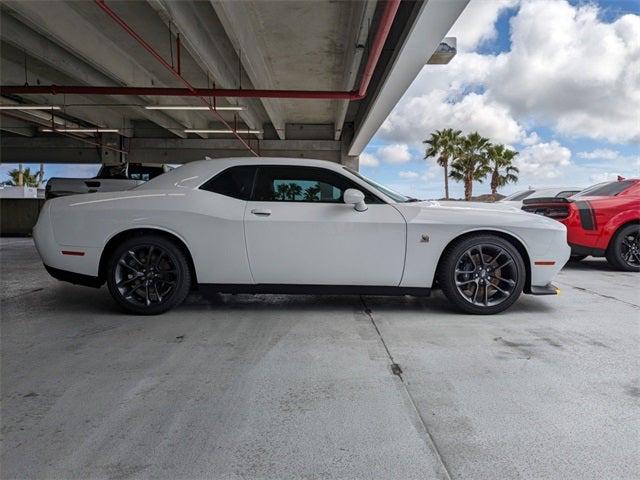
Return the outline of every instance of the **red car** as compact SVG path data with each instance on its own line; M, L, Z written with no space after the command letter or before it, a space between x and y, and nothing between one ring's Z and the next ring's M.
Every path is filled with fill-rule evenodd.
M544 215L562 222L567 228L568 242L572 250L572 258L579 260L589 255L606 258L613 267L627 271L640 271L640 179L620 179L595 185L569 198L539 198L523 201L522 209L528 212Z

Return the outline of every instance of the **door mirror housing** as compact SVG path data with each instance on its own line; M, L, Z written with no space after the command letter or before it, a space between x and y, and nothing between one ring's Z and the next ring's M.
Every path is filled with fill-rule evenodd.
M344 193L343 198L345 204L350 204L354 205L354 209L361 212L367 210L368 208L364 200L365 196L360 190L349 188Z

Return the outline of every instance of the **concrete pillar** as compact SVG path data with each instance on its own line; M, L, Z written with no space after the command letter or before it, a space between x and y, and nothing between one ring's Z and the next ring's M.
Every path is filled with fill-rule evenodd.
M351 156L343 155L342 154L340 163L353 170L358 171L359 169L359 156Z
M101 136L101 156L102 164L107 165L117 165L126 162L125 155L112 149L114 148L122 150L122 137L116 133L103 133Z
M348 155L348 150L353 138L353 123L347 123L343 126L341 139L342 143L341 152L340 163L354 170L359 171L359 156Z

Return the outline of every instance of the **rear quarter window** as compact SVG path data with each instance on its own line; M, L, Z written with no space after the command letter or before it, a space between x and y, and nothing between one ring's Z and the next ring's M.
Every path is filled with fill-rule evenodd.
M227 169L215 176L200 187L203 190L234 198L247 201L250 199L256 170L256 166L235 166Z

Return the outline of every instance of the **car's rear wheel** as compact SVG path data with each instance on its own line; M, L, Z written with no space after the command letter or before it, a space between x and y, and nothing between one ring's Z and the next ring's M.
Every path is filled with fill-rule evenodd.
M107 282L110 293L117 303L126 311L130 313L146 315L160 314L182 303L190 290L191 276L188 262L182 250L173 241L158 235L143 235L126 240L114 250L109 260Z
M636 224L631 224L620 229L615 235L611 241L606 253L606 257L611 266L617 269L627 271L640 271L640 225Z
M522 256L512 244L502 237L491 235L482 235L475 237L469 237L458 242L447 250L438 270L438 281L445 295L458 309L468 313L479 314L495 314L503 311L512 305L520 296L524 287L526 276L526 269Z

